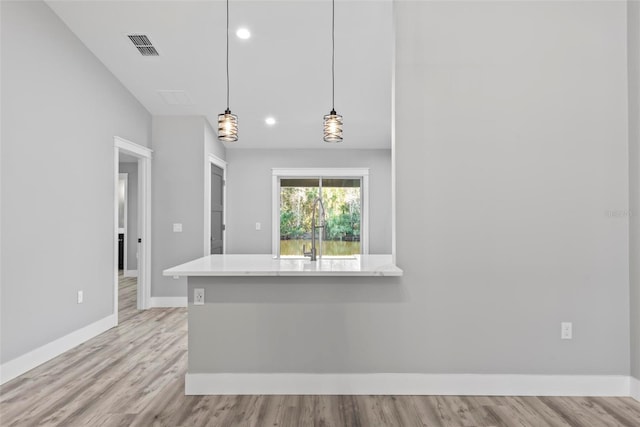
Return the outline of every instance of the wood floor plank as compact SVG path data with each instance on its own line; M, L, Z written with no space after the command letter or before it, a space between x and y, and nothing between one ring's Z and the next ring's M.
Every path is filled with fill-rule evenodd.
M526 407L528 411L534 411L535 413L531 418L536 420L540 419L541 421L540 425L555 427L570 427L571 425L558 413L541 401L539 397L529 396L524 397L519 397L513 398L518 402L522 402L522 405ZM521 409L522 412L525 409Z
M433 404L435 410L442 422L444 427L462 427L461 420L459 420L454 412L448 404L447 400L448 396L429 396L430 400Z
M401 426L412 427L423 427L424 425L416 407L413 404L412 400L408 398L401 396L394 396L393 402L396 409L396 413L398 417L398 422ZM369 424L363 424L363 426L367 426Z
M281 413L285 396L281 395L277 395L273 396L266 396L266 398L262 400L257 418L259 425L268 426L275 426L279 425L279 421L282 417Z
M260 424L258 418L260 405L264 399L264 396L256 395L248 395L246 396L239 396L235 399L236 403L235 408L231 411L229 413L223 422L223 425L245 427L259 426ZM190 420L184 425L198 425L196 420ZM209 403L205 401L204 404Z
M491 409L506 405L503 401L496 399L488 398L484 396L464 396L462 398L467 404L478 426L505 427L509 426L496 414L496 412Z
M543 420L530 416L528 417L524 415L513 406L505 405L500 405L498 406L492 406L487 409L493 416L499 420L499 425L511 427L544 426Z
M339 420L336 416L337 411L333 410L333 404L335 396L315 396L314 401L314 425L317 426L330 427L339 426Z
M592 397L584 399L590 402L601 410L605 412L619 424L625 426L636 427L640 426L640 409L634 400L630 398L619 398Z
M0 426L74 426L251 427L293 426L336 427L524 427L606 427L611 426L640 427L640 403L630 398L467 396L184 396L184 377L187 367L187 314L185 308L167 308L138 311L136 307L136 279L120 277L118 326L15 379L0 387Z
M574 409L568 408L561 398L557 397L541 397L538 399L547 406L560 417L568 424L573 427L581 427L585 425L581 420L584 416Z
M457 423L465 427L471 427L480 425L480 422L475 418L473 413L467 402L459 396L447 396L445 399L451 411L455 416Z
M398 407L396 404L396 400L401 397L395 396L371 396L376 398L379 403L378 407L379 409L380 419L384 425L389 426L401 426L402 416L398 411Z
M537 398L533 397L514 397L510 398L510 405L519 415L521 417L531 424L538 426L563 427L567 427L568 425L559 415L552 411L545 405L537 401Z
M281 413L281 418L278 425L284 427L298 427L301 413L302 401L302 396L288 395L284 396L283 405L284 407Z
M159 426L168 426L171 418L176 416L184 407L185 400L184 389L180 387L178 383L166 388L163 393L159 394L156 399L136 416L132 422L131 426L137 426L142 427L154 425Z
M559 398L567 409L578 414L578 419L583 423L589 422L592 419L598 419L602 426L603 427L616 427L621 425L616 418L612 416L594 401L583 397L567 398Z
M408 398L411 404L415 409L420 420L423 425L433 427L444 427L444 424L435 407L434 402L426 396L409 396Z

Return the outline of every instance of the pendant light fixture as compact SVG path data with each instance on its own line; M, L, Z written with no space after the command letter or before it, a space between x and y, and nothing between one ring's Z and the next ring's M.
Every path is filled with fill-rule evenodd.
M335 0L332 0L332 108L329 114L324 116L324 141L331 143L339 143L343 141L342 132L343 120L342 116L337 114L334 107L335 101Z
M238 120L236 115L231 114L229 106L229 0L226 0L226 61L227 107L224 113L218 115L218 139L224 142L236 142L238 139Z

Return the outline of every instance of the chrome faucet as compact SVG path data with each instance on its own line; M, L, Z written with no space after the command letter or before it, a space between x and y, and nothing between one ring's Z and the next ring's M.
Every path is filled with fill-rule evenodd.
M311 261L317 261L316 236L316 229L322 228L324 232L325 226L325 209L321 198L319 196L314 202L313 206L312 217L312 224L311 228L312 234L312 246L310 252L306 252L306 247L307 246L303 245L303 253L305 257L309 256ZM316 225L316 212L318 204L319 204L321 210L320 225ZM322 255L322 237L320 234L319 238L320 242L320 258Z

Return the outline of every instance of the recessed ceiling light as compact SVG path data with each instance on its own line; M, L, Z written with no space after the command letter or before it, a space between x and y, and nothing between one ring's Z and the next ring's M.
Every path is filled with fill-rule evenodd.
M250 31L246 28L239 28L236 32L237 37L244 40L248 39L252 36L251 35Z
M273 117L268 117L265 119L265 123L270 126L272 126L276 124L276 119Z

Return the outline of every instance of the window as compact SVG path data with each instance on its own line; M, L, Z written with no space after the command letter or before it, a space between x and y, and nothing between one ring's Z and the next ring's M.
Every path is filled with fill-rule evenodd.
M321 200L325 210L325 227L316 229L316 247L323 257L351 256L368 252L367 217L368 196L366 192L368 181L368 169L273 169L273 193L273 231L273 252L276 257L303 257L303 246L309 251L312 244L312 217L317 198ZM316 207L316 216L320 215L319 203ZM316 225L320 225L320 220L317 216Z

